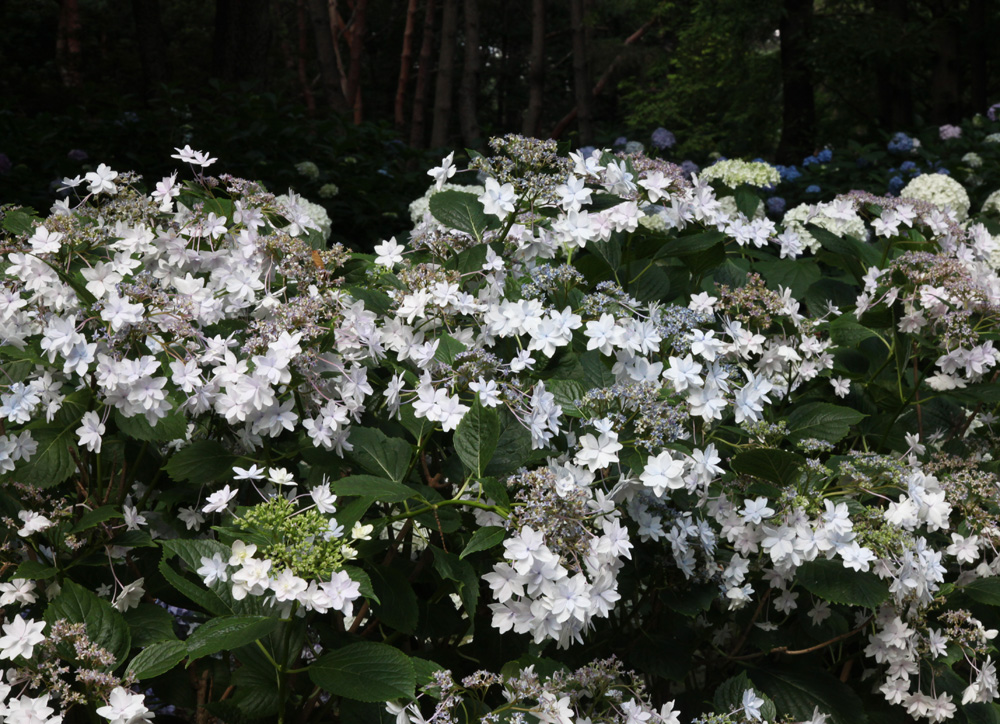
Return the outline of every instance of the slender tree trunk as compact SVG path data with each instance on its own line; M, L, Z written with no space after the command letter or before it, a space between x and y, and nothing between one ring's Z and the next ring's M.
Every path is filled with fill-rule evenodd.
M80 37L82 28L78 0L60 0L57 31L56 50L57 65L63 85L68 88L79 88L82 84L81 61L82 51Z
M615 57L595 84L591 93L592 98L598 97L611 79L624 54L624 50ZM550 139L558 139L577 118L579 110L578 106L574 106L557 124L550 134ZM623 45L627 47L640 39L651 28L657 23L655 18L647 22L624 41Z
M427 0L423 29L423 33L414 94L411 124L410 145L416 147L423 147L425 127L425 108L427 92L427 87L433 48L435 0Z
M268 70L269 50L272 35L271 28L270 0L216 0L216 9L213 45L213 63L216 75L228 81L259 81L265 78Z
M458 12L458 0L444 0L443 5L441 38L436 79L432 129L430 145L434 149L448 144L449 136L449 125L452 109L452 104Z
M956 123L960 120L961 110L960 99L962 84L960 64L959 35L957 24L949 12L951 3L941 2L935 6L933 12L937 19L937 26L934 33L935 64L932 73L930 90L932 103L931 118L937 124Z
M347 80L347 99L353 110L354 124L360 124L363 119L363 108L360 78L365 45L367 10L368 0L355 0L352 21L348 29L350 41L350 62Z
M594 134L593 123L593 106L587 52L585 14L583 0L569 0L573 43L572 46L574 89L577 111L577 118L581 146L592 143Z
M162 25L159 0L132 0L131 4L142 76L142 88L143 96L148 99L156 94L156 90L168 77L166 38Z
M333 36L330 29L331 25L327 0L308 0L309 19L312 24L320 70L320 78L327 105L336 112L343 112L347 110L343 94L340 87L340 74L338 69Z
M969 51L971 98L971 106L963 116L978 113L983 113L989 104L988 95L988 44L993 36L990 31L986 0L970 0L969 11L967 15L967 30Z
M308 38L307 15L304 0L296 0L296 24L297 34L296 71L302 95L310 116L314 116L316 109L315 98L308 77L306 62L308 51Z
M413 50L413 37L418 4L417 0L409 0L407 9L402 48L400 59L400 71L395 98L394 113L394 122L397 130L402 130L405 126L405 105L406 91L409 81Z
M459 102L459 119L463 143L468 148L474 148L481 145L481 133L477 117L478 81L481 66L479 42L479 0L464 0L464 60Z
M812 75L808 56L813 16L813 0L784 0L784 11L779 25L782 81L783 119L781 135L776 154L777 160L784 163L793 163L814 152L816 125L815 101Z
M527 109L523 121L522 132L524 136L534 137L539 135L542 106L544 99L545 59L545 0L532 0L532 34L529 70L529 99Z

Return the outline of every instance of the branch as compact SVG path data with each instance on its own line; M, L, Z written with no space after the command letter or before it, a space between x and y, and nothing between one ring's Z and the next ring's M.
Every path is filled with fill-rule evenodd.
M873 617L870 616L858 627L843 634L834 637L823 642L807 648L795 650L789 650L787 646L776 647L766 652L760 652L739 656L732 656L726 657L732 660L747 660L772 654L801 655L811 653L817 651L837 642L851 637L865 629Z

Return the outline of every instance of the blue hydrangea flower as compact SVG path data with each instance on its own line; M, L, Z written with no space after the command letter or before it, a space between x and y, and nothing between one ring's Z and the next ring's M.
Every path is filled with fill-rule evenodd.
M783 181L790 182L800 178L802 174L794 165L789 166L777 165L776 167Z
M816 157L820 163L829 163L832 159L832 150L828 149L824 149L816 155Z
M919 169L918 171L915 161L907 160L900 164L899 171L906 172L912 175L916 172L916 174L919 174Z
M653 131L651 138L652 145L656 148L660 150L671 148L675 145L676 141L674 134L665 128L661 127Z
M897 132L887 146L887 147L890 152L901 153L905 153L910 151L914 148L913 139L903 132Z
M814 155L810 155L803 160L802 165L807 166L819 163L819 159Z
M590 157L594 152L596 150L594 146L584 146L579 148L579 152L585 159Z
M813 184L808 186L805 190L806 193L811 194L817 194L821 192L821 187L815 184Z
M905 184L901 176L897 175L890 178L888 186L888 191L890 195L897 195L901 191Z
M786 207L786 202L784 198L776 196L767 199L766 203L768 211L773 214L780 214L784 212Z
M614 147L618 147L626 145L628 141L627 137L623 136L619 136L612 144Z
M697 164L690 160L685 160L681 163L681 167L687 175L691 175L696 174L700 171L700 167Z

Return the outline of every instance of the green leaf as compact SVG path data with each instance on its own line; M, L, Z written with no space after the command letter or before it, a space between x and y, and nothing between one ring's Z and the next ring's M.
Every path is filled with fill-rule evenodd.
M505 484L491 477L486 477L479 480L483 493L498 506L508 511L510 507L510 501Z
M462 560L458 555L433 547L434 554L433 567L443 579L453 581L456 585L457 591L471 620L474 615L479 595L479 579L471 564Z
M38 561L26 560L19 565L11 579L42 580L50 578L58 573L58 569L53 566L47 565Z
M232 683L237 687L232 700L249 719L260 719L277 714L281 702L274 667L258 647L251 645L237 652L240 665L232 674Z
M789 485L799 480L798 470L807 461L800 455L783 450L773 449L756 448L739 453L731 459L731 466L734 471L741 474L750 475L770 481L782 486Z
M866 339L878 336L868 327L861 324L850 314L844 314L834 320L829 326L830 338L839 346L854 347Z
M485 526L476 530L459 556L460 559L479 551L487 550L497 545L502 542L505 536L505 529L500 526Z
M113 608L111 604L75 582L68 580L62 584L61 592L51 601L44 614L44 618L50 625L59 619L65 619L71 623L84 623L89 638L95 643L113 654L117 664L121 663L127 656L131 647L131 638L128 625L120 612Z
M647 262L635 262L630 264L628 270L629 280L627 292L641 301L648 302L666 301L670 291L670 280L665 270L657 265L647 266Z
M830 714L830 724L865 724L867 717L863 702L852 689L824 670L800 665L791 666L775 664L766 668L755 668L750 672L754 682L775 702L778 717L787 716L796 721L810 720L816 707L821 713Z
M621 263L622 251L620 242L614 235L607 241L592 241L587 244L586 248L592 251L605 262L612 272L617 272Z
M713 699L713 703L717 712L724 714L743 707L742 697L746 690L752 689L760 698L764 699L764 704L759 708L763 721L774 721L776 716L776 708L774 703L770 698L754 685L745 672L741 673L725 681L716 689Z
M575 403L583 398L587 390L586 386L579 380L561 379L549 379L544 382L547 391L553 394L556 403L562 407L564 414L575 417L582 416Z
M962 709L966 716L969 724L1000 724L1000 709L996 704L989 702L980 702L963 705Z
M161 560L158 566L159 572L177 591L208 612L217 616L224 616L232 613L231 607L214 592L190 581L171 567L165 560Z
M69 531L71 533L76 533L84 531L98 524L111 519L119 519L123 517L121 510L116 506L107 505L85 512Z
M183 660L187 654L187 648L186 643L178 640L171 640L154 643L143 649L128 665L126 672L132 674L137 680L141 680L155 677L167 672Z
M372 566L368 570L371 580L372 588L379 602L373 605L373 612L385 625L406 634L413 634L416 630L419 618L419 603L412 585L406 576L390 566Z
M226 616L210 620L195 630L186 642L188 655L191 661L221 651L231 651L256 641L276 629L281 622L278 618L267 616Z
M155 426L151 426L144 415L135 415L131 417L125 417L117 408L113 411L115 423L119 430L134 439L142 441L167 442L186 438L187 426L187 419L183 413L175 410L168 413L165 417L158 419Z
M438 338L438 346L435 354L434 359L441 363L450 365L453 364L456 356L467 349L465 345L447 334L441 334Z
M454 436L454 443L456 451L463 464L478 477L482 477L486 468L496 449L500 434L500 421L496 411L482 406L477 396L472 406L459 423Z
M390 438L377 429L351 426L350 441L354 448L350 454L361 466L378 476L388 478L395 482L402 482L409 467L412 451L409 443L399 438Z
M840 560L819 559L804 564L798 568L796 575L797 582L814 595L830 602L864 607L874 609L889 597L888 586L873 573L847 569Z
M709 583L707 584L693 584L688 588L671 587L662 592L662 599L665 606L684 615L692 618L710 610L712 604L719 596L718 586Z
M372 475L353 475L331 482L331 490L339 496L367 496L375 498L379 501L389 503L399 502L418 495L416 491L403 484Z
M237 462L237 458L218 442L210 440L196 440L185 446L171 456L165 467L166 471L174 481L200 484L233 477L232 467Z
M684 236L680 236L665 243L657 251L652 258L657 259L667 257L682 257L697 254L708 250L724 242L727 238L726 233L719 231L706 231L701 233Z
M758 208L762 202L757 192L749 184L741 184L735 189L734 196L738 211L744 215L747 219L753 219L756 214Z
M154 604L140 603L138 607L128 610L123 614L131 634L131 642L133 647L144 648L152 644L163 641L176 640L176 635L173 628L174 618L165 608Z
M499 436L494 454L486 466L484 471L485 475L495 477L509 474L535 460L545 457L547 453L543 450L533 450L530 434L521 423L505 409L500 416Z
M342 570L348 574L352 581L359 583L359 592L365 598L373 601L376 603L381 603L375 593L369 575L361 568L354 566L344 566Z
M314 684L335 695L366 702L380 702L398 699L413 699L416 682L415 669L409 658L397 649L384 644L369 642L359 642L324 655L307 669Z
M429 210L433 217L439 222L445 226L465 232L473 236L481 243L483 232L490 227L490 221L485 212L483 204L478 201L477 195L454 190L444 190L433 194L429 200Z
M15 209L5 213L2 224L4 229L14 235L21 235L23 234L32 235L34 227L34 221L42 221L36 215L27 212L34 209Z
M177 556L185 563L190 570L195 571L202 566L201 558L212 558L217 552L226 561L232 554L231 548L215 540L203 539L171 539L159 541L165 552L165 557Z
M812 259L782 259L770 261L759 261L755 263L755 269L761 273L769 288L775 289L779 285L791 289L793 296L797 299L805 295L813 283L821 279L821 273L818 264Z
M1000 606L1000 577L992 576L977 579L965 585L961 589L968 597L980 603L995 606Z
M605 362L601 354L596 350L589 350L579 355L579 360L584 372L584 383L590 388L600 388L609 387L615 384L616 380L615 376Z
M17 479L21 483L32 485L45 489L59 484L67 479L78 469L70 451L76 448L77 440L74 430L78 425L74 424L61 428L49 427L31 430L31 434L38 446L36 452L26 464L19 466L16 470Z
M789 437L794 440L815 438L833 443L838 442L848 434L850 427L868 416L851 408L822 402L815 402L796 407L787 418Z

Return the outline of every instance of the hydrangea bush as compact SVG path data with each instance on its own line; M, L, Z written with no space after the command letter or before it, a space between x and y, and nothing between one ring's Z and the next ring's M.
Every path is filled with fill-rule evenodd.
M637 151L559 154L555 144L509 135L457 174L453 155L442 160L407 238L383 240L369 256L326 243L325 221L308 200L210 170L216 159L186 146L173 157L189 168L152 183L105 166L64 183L76 192L44 218L7 206L0 220L0 501L5 528L0 570L2 713L6 722L149 721L665 723L995 721L999 715L994 641L1000 624L1000 536L994 414L1000 395L998 238L936 194L889 197L855 191L782 227L760 213L762 186L776 171L761 164L733 165L713 183Z

